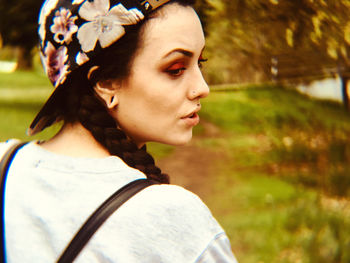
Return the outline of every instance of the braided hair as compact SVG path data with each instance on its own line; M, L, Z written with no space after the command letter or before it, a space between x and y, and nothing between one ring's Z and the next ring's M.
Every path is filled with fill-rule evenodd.
M95 94L85 94L81 99L80 107L78 111L78 117L79 121L86 129L90 131L94 138L109 151L110 154L118 156L128 165L137 169L145 173L148 178L164 183L168 183L169 179L166 174L162 174L160 169L156 166L153 158L146 150L145 146L139 149L134 142L129 139L121 129L119 129L117 123L111 115L107 113L106 108L101 101L97 98Z
M78 69L76 74L72 74L72 76L67 82L66 89L62 94L65 102L63 106L58 107L57 115L66 123L73 123L80 122L93 136L98 142L108 150L111 155L115 155L119 157L128 165L141 171L149 178L162 183L169 183L169 178L167 174L162 173L160 169L156 166L153 157L146 150L146 146L140 148L130 139L126 135L120 128L117 122L109 113L105 103L94 90L95 84L101 81L126 78L129 74L132 61L140 45L143 33L144 25L148 22L142 21L141 23L128 27L128 33L115 43L104 50L101 54ZM193 6L194 1L190 0L174 0L169 3L177 3L184 6ZM89 70L93 66L97 66L95 70L89 75L89 79L79 77L82 73L87 75ZM153 17L157 15L163 7L153 13Z

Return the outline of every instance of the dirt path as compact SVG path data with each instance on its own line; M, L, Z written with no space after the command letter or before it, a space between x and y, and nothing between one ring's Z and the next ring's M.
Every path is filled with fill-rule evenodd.
M182 186L198 195L203 199L206 199L206 196L211 193L211 180L215 173L214 171L217 161L223 158L223 153L219 152L215 152L206 148L198 146L198 141L204 138L220 136L220 130L212 124L207 122L201 122L204 128L204 132L203 134L192 139L190 143L185 146L177 147L172 154L157 161L157 165L162 169L162 171L170 175L171 183Z

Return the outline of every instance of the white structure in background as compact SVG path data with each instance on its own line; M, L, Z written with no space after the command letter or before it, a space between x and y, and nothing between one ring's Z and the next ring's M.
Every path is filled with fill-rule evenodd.
M318 80L311 83L307 85L299 85L297 88L300 92L316 98L334 100L340 102L342 102L342 98L341 81L339 77L335 77L337 78L331 78L322 80Z
M17 67L17 63L16 62L4 61L0 61L0 72L10 73L15 71L16 67Z

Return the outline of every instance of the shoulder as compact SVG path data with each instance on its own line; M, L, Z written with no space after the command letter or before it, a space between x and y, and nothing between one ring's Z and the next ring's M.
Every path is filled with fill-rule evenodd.
M211 225L218 229L214 230L217 231L222 230L219 226L208 208L198 196L191 192L179 186L173 185L154 185L141 192L139 196L135 198L135 204L138 200L143 203L143 207L148 211L155 209L158 211L163 213L165 218L169 218L173 222L181 222L184 224L189 224L192 228L194 223L198 228L202 223L205 228Z
M168 184L161 184L159 185L153 185L143 190L140 194L140 196L142 195L145 197L149 198L158 205L165 205L178 206L187 204L200 206L201 207L205 207L205 206L201 199L195 194L191 192L180 186Z
M195 262L208 247L211 242L219 235L224 234L224 231L214 218L209 210L199 197L181 187L172 185L153 185L138 193L128 201L110 217L96 234L95 239L97 243L103 244L104 250L113 260L118 261L119 257L123 256L122 262ZM120 247L119 254L115 255L115 246ZM113 244L108 248L109 244Z
M197 195L179 186L173 185L155 185L143 190L135 200L139 214L149 219L148 224L153 226L161 233L153 238L157 238L162 235L168 244L161 247L169 252L177 260L173 261L168 258L169 262L228 262L232 263L236 261L232 253L230 243L223 229L213 216L209 209ZM164 259L160 262L167 262ZM163 252L157 251L161 254ZM137 198L139 198L139 204Z
M201 236L206 235L211 236L224 231L215 219L209 209L199 197L193 193L179 186L162 184L160 185L153 185L143 190L133 197L124 205L120 209L117 213L132 218L137 215L142 217L144 221L149 220L151 226L156 224L158 228L163 227L165 231L171 229L177 233L191 231L192 234Z
M189 241L196 242L197 244L209 242L215 236L225 232L222 228L203 201L195 194L179 186L173 185L154 185L143 191L138 198L142 199L145 214L157 212L159 217L155 219L157 224L162 226L164 230L173 233L177 233L178 242L183 242L187 237Z
M8 149L13 145L18 142L20 141L16 139L12 139L2 142L0 142L0 159L1 159Z

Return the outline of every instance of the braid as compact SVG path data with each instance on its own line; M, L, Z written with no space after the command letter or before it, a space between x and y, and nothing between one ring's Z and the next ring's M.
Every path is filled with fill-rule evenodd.
M110 152L110 154L118 156L129 166L137 169L146 174L147 178L155 180L161 183L169 183L169 179L168 175L162 173L160 169L156 166L153 158L146 150L145 146L140 149L132 141L128 139L123 131L117 127L117 124L113 117L108 113L103 103L91 92L90 94L86 94L81 97L80 106L78 110L78 120L86 129L90 131L94 138Z

